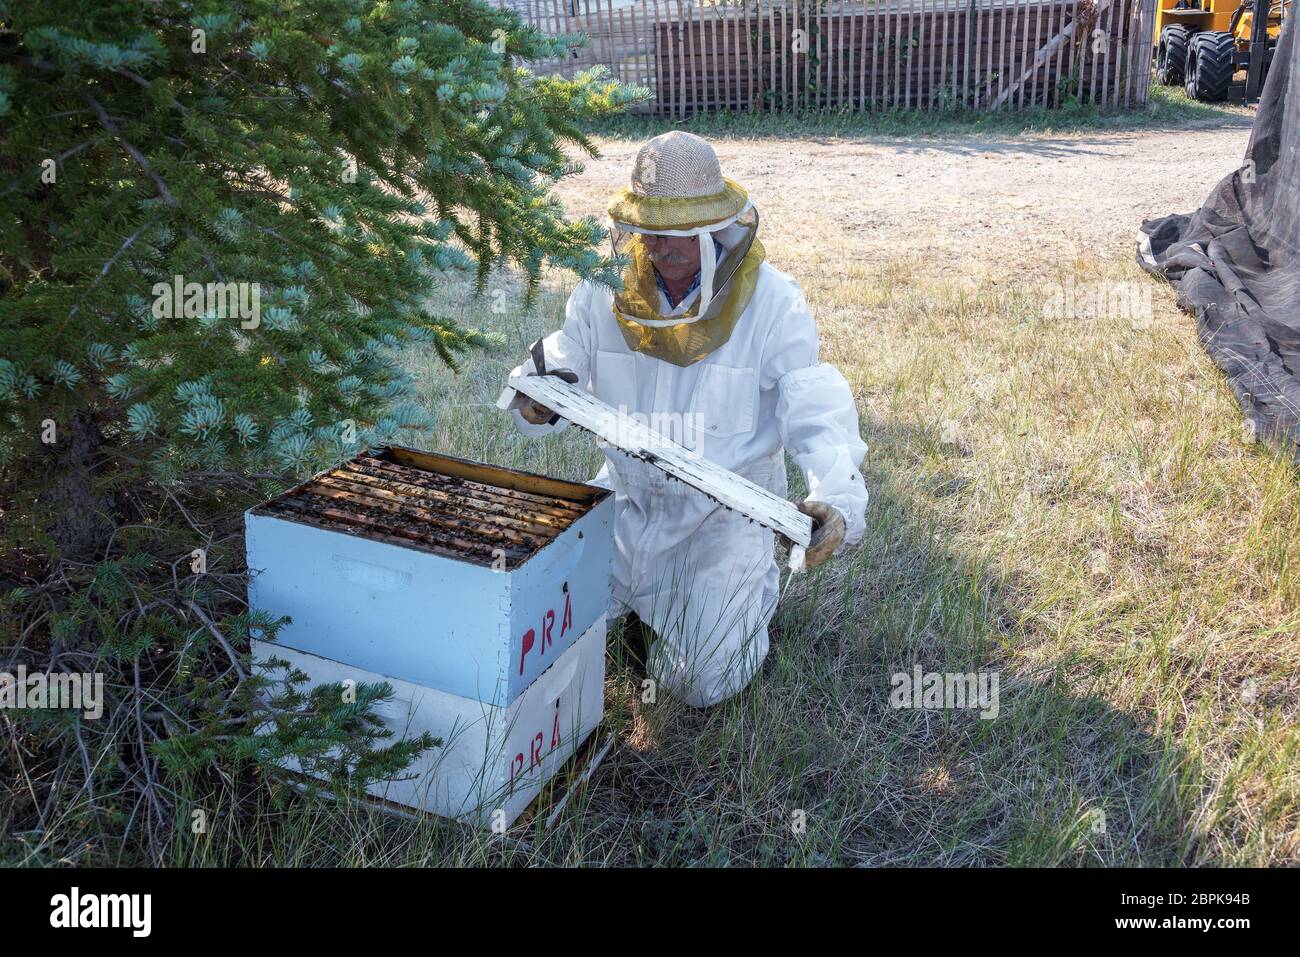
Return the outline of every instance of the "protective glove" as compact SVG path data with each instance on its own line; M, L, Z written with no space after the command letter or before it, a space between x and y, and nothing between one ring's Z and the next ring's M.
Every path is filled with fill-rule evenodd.
M846 523L843 514L835 507L826 503L806 500L795 505L800 511L814 518L811 542L807 548L804 561L805 567L814 567L823 563L830 558L843 541L846 533Z
M549 408L517 392L508 409L519 409L522 417L532 425L555 424L560 416ZM530 348L530 353L533 360L534 370L530 375L554 375L571 384L577 384L578 375L566 367L547 371L543 346L543 341L540 337Z

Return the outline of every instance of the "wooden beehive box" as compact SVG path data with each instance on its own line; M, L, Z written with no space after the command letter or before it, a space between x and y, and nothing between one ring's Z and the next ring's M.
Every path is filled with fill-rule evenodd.
M254 660L284 659L309 676L309 685L351 681L357 684L387 682L394 690L393 698L375 705L375 712L397 739L427 732L443 743L425 752L396 779L374 783L366 790L375 798L443 816L462 819L487 827L511 825L598 725L603 715L606 622L603 614L509 705L499 706L437 690L269 642L253 641ZM289 771L301 770L291 761L284 763Z
M499 707L508 706L605 613L609 601L613 494L605 489L398 447L385 447L356 457L246 513L250 607L293 620L280 630L275 644L365 671Z

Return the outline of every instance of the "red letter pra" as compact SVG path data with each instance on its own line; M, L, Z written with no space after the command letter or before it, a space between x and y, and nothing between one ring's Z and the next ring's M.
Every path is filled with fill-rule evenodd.
M517 773L523 770L524 757L523 753L519 752L510 764L510 770L509 793L513 794L513 787Z
M554 610L548 610L544 616L543 629L543 638L541 652L544 655L548 646L553 646L552 632L556 616Z
M565 593L565 603L560 634L562 638L567 631L572 626L573 622L570 594L567 590Z
M524 672L524 664L527 653L534 647L535 631L531 628L523 635L519 671L521 676Z

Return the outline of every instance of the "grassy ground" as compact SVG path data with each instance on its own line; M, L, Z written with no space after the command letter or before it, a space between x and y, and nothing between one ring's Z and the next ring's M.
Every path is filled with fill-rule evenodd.
M780 138L804 136L852 136L1001 135L1135 129L1185 129L1190 126L1221 123L1225 117L1251 115L1252 111L1238 105L1201 103L1188 97L1181 87L1153 86L1146 107L1136 110L1100 110L1073 101L1060 109L1035 108L1016 111L951 110L926 112L900 110L874 114L851 111L823 110L784 114L755 113L707 114L672 122L671 126L705 135ZM601 136L642 140L664 131L666 120L642 114L628 114L591 126L591 131Z
M825 235L775 229L768 239L769 257L800 280L822 328L824 360L836 362L854 388L870 452L863 468L873 495L864 542L841 560L793 583L777 616L767 665L747 692L709 712L639 701L636 674L612 634L605 723L618 742L591 784L552 831L522 827L501 838L448 823L411 823L305 803L267 813L253 833L228 833L242 819L220 815L211 841L177 852L177 861L297 864L817 864L1252 865L1300 863L1300 499L1294 466L1244 432L1238 407L1166 288L1124 258L1080 252L1007 279L1006 271L955 270L910 252L904 235L893 258L862 260L827 247ZM464 304L464 318L499 335L499 346L451 378L432 356L410 356L440 423L429 447L564 477L586 480L600 464L594 445L576 433L525 441L492 406L503 376L535 337L557 326L572 278L552 276L534 309L523 310L519 285L503 275L484 300ZM890 677L920 664L928 672L998 671L999 716L986 721L967 711L894 710L889 706ZM1051 297L1069 285L1150 293L1151 311L1095 309L1052 319ZM832 134L839 119L788 121L784 137ZM788 145L760 145L777 164ZM658 132L628 122L626 136ZM1157 109L1188 110L1160 96Z

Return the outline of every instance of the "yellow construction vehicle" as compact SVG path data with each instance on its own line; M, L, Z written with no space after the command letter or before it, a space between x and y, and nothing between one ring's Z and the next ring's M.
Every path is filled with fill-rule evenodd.
M1250 100L1258 97L1281 32L1284 18L1289 14L1290 0L1159 0L1156 27L1155 69L1157 82L1164 85L1184 84L1189 96L1202 101L1220 101L1226 99L1238 70L1245 70L1244 99ZM1256 8L1268 11L1267 16L1256 17Z

